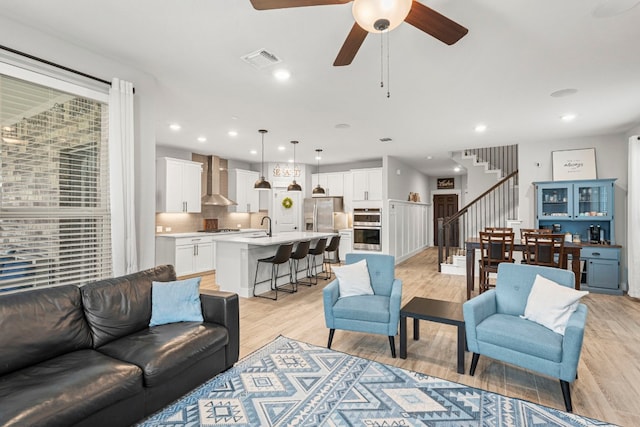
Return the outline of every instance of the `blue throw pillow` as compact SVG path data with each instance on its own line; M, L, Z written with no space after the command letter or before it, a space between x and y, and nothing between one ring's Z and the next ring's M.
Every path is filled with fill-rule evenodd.
M200 277L185 280L169 282L152 282L152 313L149 326L154 326L178 322L201 322L204 320L202 314L199 292Z

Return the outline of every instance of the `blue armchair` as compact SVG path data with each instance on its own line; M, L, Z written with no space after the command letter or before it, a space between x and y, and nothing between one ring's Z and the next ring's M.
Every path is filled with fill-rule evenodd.
M574 273L565 269L519 264L501 263L498 269L496 288L479 295L463 304L467 343L469 350L473 352L470 375L474 375L480 354L527 369L541 373L560 380L565 406L568 412L572 412L570 385L577 377L577 368L582 346L587 313L587 307L581 303L569 319L564 336L534 322L520 317L524 313L528 297L537 274L565 286L574 288Z
M368 295L352 296L340 299L338 280L334 280L323 289L323 300L326 325L330 330L327 348L331 348L335 330L337 329L385 335L389 337L392 358L396 358L395 343L395 336L398 332L400 306L401 300L402 282L395 278L395 267L394 256L378 254L351 253L346 255L346 264L351 264L366 259L374 295Z

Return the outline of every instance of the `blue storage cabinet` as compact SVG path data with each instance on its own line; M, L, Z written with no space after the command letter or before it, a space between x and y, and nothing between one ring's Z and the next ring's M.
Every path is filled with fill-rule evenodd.
M536 228L559 228L559 233L579 234L582 243L581 258L583 269L581 280L581 289L599 293L622 294L620 287L620 246L615 246L614 205L614 187L615 179L603 179L599 180L551 181L533 183L536 190ZM589 240L589 229L591 225L600 226L607 244L591 244Z

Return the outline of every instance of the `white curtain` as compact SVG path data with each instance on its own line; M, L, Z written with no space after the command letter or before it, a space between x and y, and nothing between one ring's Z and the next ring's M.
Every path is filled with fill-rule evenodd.
M629 139L628 187L628 235L627 239L628 245L628 295L636 298L640 298L640 136L633 136Z
M109 107L109 139L111 214L113 265L113 272L115 277L134 272L138 269L136 246L134 175L134 122L133 83L114 78L110 92Z

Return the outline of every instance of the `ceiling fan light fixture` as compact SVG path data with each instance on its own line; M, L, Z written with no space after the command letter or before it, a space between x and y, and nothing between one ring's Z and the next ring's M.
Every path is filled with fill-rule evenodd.
M360 27L371 33L379 33L383 31L390 31L397 27L401 23L402 23L409 13L412 5L412 0L353 0L352 11L354 18Z

